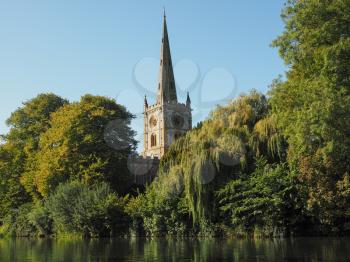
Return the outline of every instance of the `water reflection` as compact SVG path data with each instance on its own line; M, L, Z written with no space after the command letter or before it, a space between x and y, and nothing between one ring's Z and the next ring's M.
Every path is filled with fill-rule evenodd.
M47 239L35 240L18 238L16 239L0 239L0 261L350 261L350 238L305 238L283 239L246 239L240 240L234 239L230 240L218 239L152 239L154 240L140 238L128 239L102 239L80 240L63 240Z

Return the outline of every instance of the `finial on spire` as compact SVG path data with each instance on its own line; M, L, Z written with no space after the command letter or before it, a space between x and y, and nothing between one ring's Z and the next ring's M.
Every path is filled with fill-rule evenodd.
M148 106L147 98L145 94L144 101L144 107L147 108Z
M186 106L190 106L191 104L190 95L189 97L189 92L187 92Z
M165 7L163 5L163 17L166 18L166 16Z

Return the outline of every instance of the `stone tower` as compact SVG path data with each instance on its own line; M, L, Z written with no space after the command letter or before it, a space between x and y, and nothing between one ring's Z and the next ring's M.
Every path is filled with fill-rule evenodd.
M176 139L192 128L191 102L188 93L186 103L178 103L176 88L171 57L170 48L167 29L166 18L165 14L164 14L160 61L160 65L157 90L157 97L155 105L149 105L145 96L144 103L144 150L142 154L144 156L156 157L161 158L172 143Z

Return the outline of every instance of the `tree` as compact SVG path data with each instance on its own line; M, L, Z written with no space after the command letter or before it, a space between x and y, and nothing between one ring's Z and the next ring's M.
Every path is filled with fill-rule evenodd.
M134 133L129 126L130 122L133 117L123 106L117 104L114 100L98 96L86 95L81 98L80 102L68 104L53 114L50 123L50 127L40 138L39 149L35 157L32 168L23 175L22 182L26 187L28 191L40 198L49 196L59 184L68 180L78 180L90 185L95 183L104 181L110 184L113 189L121 193L125 193L129 187L130 178L127 167L127 157L135 148L136 142L134 139Z
M46 131L50 126L50 115L68 102L55 94L41 94L36 97L24 103L22 107L13 112L7 122L10 129L9 133L3 136L3 144L0 145L0 218L4 216L10 209L17 208L24 203L30 201L30 199L20 182L21 175L31 166L33 156L37 152L40 135Z
M350 205L344 199L349 197L341 184L345 181L350 171L350 35L350 0L294 0L289 1L282 14L285 25L285 31L273 42L273 46L278 47L281 56L289 67L286 81L276 81L273 85L271 91L271 104L279 125L287 139L289 145L288 156L289 163L300 171L300 178L308 184L309 192L308 205L322 225L326 225L332 230L341 230L343 225L350 221L349 212Z
M50 126L50 118L51 114L59 109L59 108L68 103L68 101L52 93L47 94L41 94L34 98L24 103L22 107L13 112L10 117L6 122L10 129L9 133L5 136L5 140L14 144L21 148L25 153L30 154L31 150L37 150L40 135L46 131Z
M30 201L30 198L23 187L20 183L19 179L23 168L23 163L21 160L23 156L21 151L13 145L7 143L0 146L0 219L3 219L8 212L12 209L16 209L22 204Z
M217 195L222 217L227 224L234 228L242 228L246 231L251 232L258 229L264 234L271 236L277 234L299 233L300 229L305 229L301 226L307 219L304 206L305 189L298 179L295 173L289 170L286 163L276 164L268 164L264 157L259 157L256 162L256 167L253 173L249 174L241 174L238 178L231 181L217 191Z

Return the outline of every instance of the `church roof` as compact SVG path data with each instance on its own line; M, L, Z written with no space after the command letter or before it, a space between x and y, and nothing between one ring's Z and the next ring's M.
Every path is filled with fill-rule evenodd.
M168 35L165 12L164 14L163 25L163 31L161 48L160 63L159 76L158 81L157 100L157 104L173 102L177 102L177 98L175 82L174 76L171 56Z

